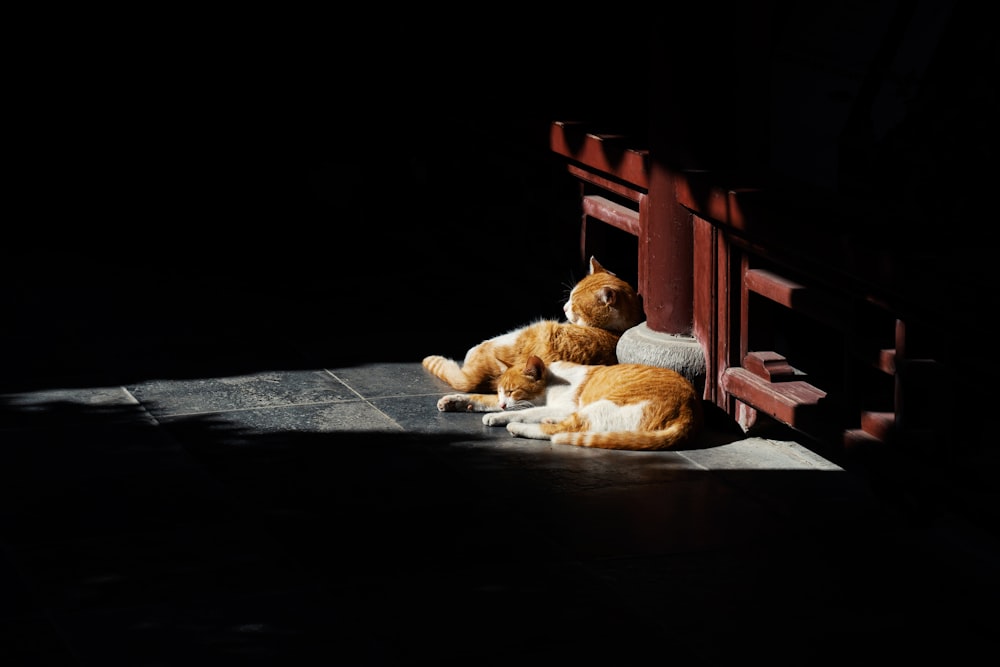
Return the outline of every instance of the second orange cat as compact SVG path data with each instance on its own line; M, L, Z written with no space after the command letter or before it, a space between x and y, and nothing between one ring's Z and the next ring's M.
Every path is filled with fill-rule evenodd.
M439 400L437 406L441 412L467 411L484 412L483 423L488 426L505 426L511 435L585 447L626 450L662 450L690 444L703 426L703 410L701 401L691 381L672 369L639 364L585 365L562 361L545 364L538 356L531 356L525 363L506 368L498 380L496 394L448 394Z

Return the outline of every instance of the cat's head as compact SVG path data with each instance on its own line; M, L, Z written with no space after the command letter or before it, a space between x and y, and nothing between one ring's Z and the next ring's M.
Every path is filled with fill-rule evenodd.
M510 365L498 359L502 371L497 381L498 405L503 410L515 410L529 408L544 403L544 394L547 383L547 371L544 363L538 356L532 355L522 365Z
M603 267L595 258L591 256L589 273L574 286L563 308L568 321L575 324L599 328L620 334L642 322L644 315L641 298L631 285Z

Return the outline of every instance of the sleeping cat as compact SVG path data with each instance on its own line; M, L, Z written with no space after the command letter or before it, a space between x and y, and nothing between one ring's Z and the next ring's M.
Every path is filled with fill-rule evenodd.
M541 320L484 341L468 350L463 363L438 355L427 356L422 361L423 367L458 391L495 391L496 379L502 371L498 358L510 365L523 362L531 355L537 355L546 362L565 360L591 364L617 364L616 346L621 333L643 321L642 301L631 285L606 269L592 256L589 273L575 285L563 307L567 321Z
M584 365L562 361L546 364L538 356L531 356L526 363L507 368L497 381L497 394L452 394L442 397L437 404L439 410L486 412L482 422L489 426L505 425L512 435L585 447L626 450L662 450L689 443L699 432L703 423L702 403L694 387L686 378L674 370L640 364Z

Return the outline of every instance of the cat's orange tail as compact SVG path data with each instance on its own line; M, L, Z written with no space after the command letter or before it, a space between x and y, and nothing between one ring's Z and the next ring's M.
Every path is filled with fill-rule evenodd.
M422 366L433 375L458 391L465 392L475 391L480 383L470 380L457 361L438 355L426 356L422 361Z
M583 447L602 449L643 451L655 451L669 449L690 442L697 430L693 424L687 422L676 423L664 429L649 431L595 432L560 432L552 434L551 439L552 444L565 444Z

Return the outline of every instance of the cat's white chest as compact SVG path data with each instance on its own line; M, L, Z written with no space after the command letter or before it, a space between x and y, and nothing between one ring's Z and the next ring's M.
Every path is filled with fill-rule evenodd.
M576 396L580 385L586 377L587 366L557 361L550 365L552 377L546 391L546 405L558 405L565 407L577 408Z
M575 396L576 390L575 386L560 384L553 386L549 386L546 391L546 397L545 404L552 406L560 406L574 408L579 407L576 405Z

